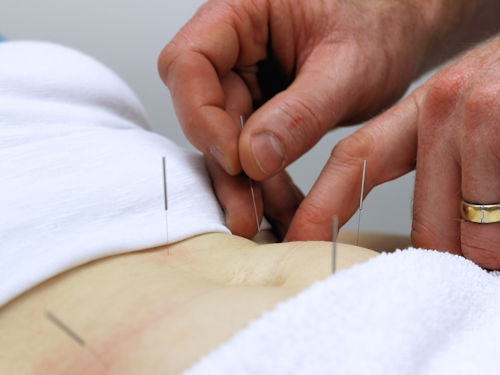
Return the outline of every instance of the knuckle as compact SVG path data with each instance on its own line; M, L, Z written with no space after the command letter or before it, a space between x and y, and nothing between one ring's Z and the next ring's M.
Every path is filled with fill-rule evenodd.
M432 109L448 114L455 106L467 82L467 77L464 71L457 70L448 70L435 76L429 81L425 104Z
M422 103L421 120L419 124L419 141L422 140L422 145L430 145L436 142L442 136L449 136L449 132L455 131L456 124L449 120L453 115L461 101L461 98L468 81L467 73L465 70L457 68L448 68L432 77L426 84L426 93Z
M466 101L466 111L468 118L468 122L472 127L487 123L483 119L492 116L500 117L498 114L500 106L500 83L493 83L481 84L472 89Z
M309 145L313 145L326 131L325 127L317 114L316 110L309 104L309 100L296 96L281 103L280 108L282 112L289 120L287 126L287 136L293 135L292 143L303 145L305 140L309 140Z
M165 84L167 84L171 69L179 54L176 37L168 44L164 47L160 54L158 58L157 67L160 77Z
M354 133L338 142L331 152L332 160L341 161L346 164L358 164L360 160L367 159L375 146L374 138L372 134L364 129L360 129Z

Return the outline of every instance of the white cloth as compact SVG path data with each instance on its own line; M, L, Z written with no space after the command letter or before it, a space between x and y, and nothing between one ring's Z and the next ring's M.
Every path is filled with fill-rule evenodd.
M337 274L312 286L264 315L188 370L184 375L237 374L273 374L355 374L380 375L449 374L500 374L500 277L485 271L462 257L437 252L411 249L373 258L368 262Z
M9 42L0 46L0 306L29 288L54 275L83 263L109 255L154 247L167 243L163 191L161 157L167 156L169 211L168 229L169 243L211 231L228 232L200 156L180 149L165 138L145 130L146 120L139 102L122 81L96 61L70 49L46 43L26 42ZM188 370L187 374L471 374L495 374L499 372L500 302L500 278L483 270L461 257L429 251L409 250L388 255L383 255L317 283L264 315Z
M141 105L130 89L111 71L93 59L69 48L43 42L8 42L0 44L0 306L26 290L55 275L83 263L110 255L159 246L167 243L167 226L164 206L162 156L167 159L168 205L168 242L175 242L198 234L210 232L229 232L224 223L224 218L214 194L201 156L181 149L165 138L146 130L147 123Z

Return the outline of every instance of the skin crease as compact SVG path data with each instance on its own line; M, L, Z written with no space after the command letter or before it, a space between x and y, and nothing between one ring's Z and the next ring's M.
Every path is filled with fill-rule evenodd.
M397 177L415 168L416 127L405 124L400 132L410 137L402 140L391 125L372 126L370 132L357 133L338 144L314 187L304 200L283 169L308 150L328 131L338 125L368 119L393 103L419 74L498 31L500 3L492 0L474 1L345 1L339 0L298 2L285 0L273 1L212 0L206 3L165 48L159 58L159 73L171 92L182 127L188 139L212 161L211 172L218 198L229 217L228 224L234 232L247 237L254 235L253 207L245 190L236 181L245 177L240 171L263 183L257 185L259 214L270 218L279 237L288 240L331 240L331 216L338 214L341 226L351 217L359 202L351 186L360 182L363 159L369 158L369 184L366 193L374 186ZM269 157L259 162L255 152L273 148L284 152L281 164ZM264 148L257 147L252 136L271 132L275 139ZM416 245L424 243L443 250L449 250L448 242L416 240ZM388 150L373 157L374 138ZM389 116L414 117L410 110L393 110ZM289 201L265 199L280 190ZM243 131L237 126L240 113L249 118ZM453 139L438 138L445 151ZM394 149L394 145L407 148L410 158ZM432 217L436 213L425 209L416 215ZM453 177L453 164L441 166ZM425 142L426 132L419 132L420 145ZM392 157L393 161L389 170L382 169ZM263 83L270 82L274 85L269 92ZM270 165L278 167L273 173L266 170ZM246 212L246 215L231 216L231 212ZM428 189L438 189L440 185L430 185ZM456 230L448 235L458 237ZM438 232L437 226L427 230ZM219 153L210 152L214 146Z
M260 245L240 237L223 234L205 234L169 246L101 259L73 269L44 282L0 309L0 374L93 374L97 375L158 373L167 374L180 372L266 311L311 285L314 281L323 279L331 274L331 242L304 242ZM374 251L346 244L338 244L337 270L345 269L376 256ZM363 242L380 249L388 249L407 246L409 239L369 234L362 234ZM44 313L47 308L85 340L88 349L81 348L45 318ZM353 241L356 234L348 234L342 240Z

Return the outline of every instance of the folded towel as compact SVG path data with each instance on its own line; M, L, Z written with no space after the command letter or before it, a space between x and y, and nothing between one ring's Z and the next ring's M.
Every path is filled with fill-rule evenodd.
M499 374L500 352L500 276L485 271L464 258L439 252L410 249L389 255L385 254L315 284L295 297L279 305L271 312L265 314L216 350L204 358L185 373L190 375L205 374L317 374Z

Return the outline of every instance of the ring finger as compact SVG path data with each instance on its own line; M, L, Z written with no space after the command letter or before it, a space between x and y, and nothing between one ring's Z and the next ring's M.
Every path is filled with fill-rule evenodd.
M497 94L493 95L487 92L473 92L467 105L467 121L462 144L462 191L464 200L472 203L483 204L500 203L500 153L499 149L500 141L499 131L500 125L500 115L497 114L500 103ZM500 223L479 223L463 221L461 225L461 245L464 256L481 266L490 269L500 269Z

